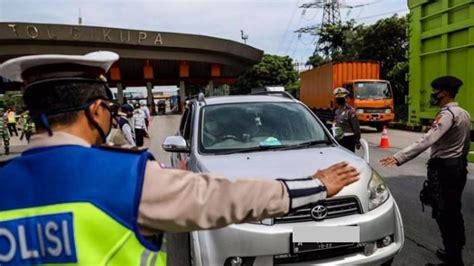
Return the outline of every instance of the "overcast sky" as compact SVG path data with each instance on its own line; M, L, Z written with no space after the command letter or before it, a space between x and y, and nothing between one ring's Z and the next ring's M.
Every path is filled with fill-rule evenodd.
M304 26L318 24L322 17L322 10L308 9L303 16L303 10L297 7L302 4L314 0L150 0L146 1L140 0L118 1L106 0L0 0L0 22L26 22L72 24L77 24L80 9L84 25L176 32L200 34L218 37L241 42L240 29L250 36L247 43L270 54L288 55L298 61L304 61L313 53L315 37L308 35L304 35L299 38L293 31ZM354 19L361 23L370 24L383 17L391 16L395 13L404 14L408 12L406 0L345 0L344 3L351 6L367 4L361 7L349 9L341 9L341 16L343 20Z

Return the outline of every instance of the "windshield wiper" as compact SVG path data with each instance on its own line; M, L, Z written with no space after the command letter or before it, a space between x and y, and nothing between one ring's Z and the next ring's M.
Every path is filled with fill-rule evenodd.
M251 147L247 148L237 149L221 152L217 152L216 154L222 155L238 153L254 152L258 151L279 150L289 150L294 149L305 148L319 145L323 144L330 145L333 143L329 140L320 140L316 141L310 141L296 144L292 145L266 145Z
M319 140L315 141L310 141L287 146L281 149L282 150L288 150L293 149L306 148L323 144L325 144L328 146L332 144L333 143L329 140Z
M217 152L216 154L222 155L238 153L253 152L258 151L277 150L284 149L290 146L286 145L261 145L263 146L258 146L246 148L236 149L231 150L223 152Z

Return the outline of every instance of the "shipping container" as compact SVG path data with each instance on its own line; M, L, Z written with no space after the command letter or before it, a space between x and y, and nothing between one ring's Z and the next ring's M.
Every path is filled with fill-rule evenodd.
M380 130L389 122L394 119L393 97L389 82L384 80L380 80L380 65L374 61L346 61L329 63L301 73L300 77L301 83L300 96L300 100L313 110L323 122L332 120L334 116L335 102L333 94L333 90L338 87L345 87L352 93L349 102L357 111L358 117L361 124L365 124L373 126Z
M428 125L440 110L429 105L431 90L430 84L433 79L443 75L453 75L463 80L464 84L461 88L456 98L460 105L469 112L474 122L474 2L470 0L407 0L410 11L409 36L409 124L413 126ZM470 154L470 159L474 162L474 154Z

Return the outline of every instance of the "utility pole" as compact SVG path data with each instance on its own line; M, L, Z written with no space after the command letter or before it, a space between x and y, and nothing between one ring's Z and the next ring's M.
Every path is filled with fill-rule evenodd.
M248 34L244 34L244 32L245 31L241 30L241 38L244 42L245 45L246 43L246 41L248 38L249 37Z
M354 8L357 8L376 3L374 2L364 4L354 5L353 6L345 4L342 0L315 0L312 2L306 3L301 5L300 8L303 8L303 15L306 9L310 8L314 8L323 9L323 16L321 24L319 25L306 26L295 31L300 38L302 33L309 33L315 35L318 28L322 25L333 25L341 23L340 9L344 8L350 10Z
M339 0L317 0L311 3L306 3L300 6L300 8L305 8L303 9L312 8L316 8L323 9L323 16L322 23L323 25L328 24L337 24L341 22L340 10L341 4Z
M79 7L79 11L78 24L81 25L82 25L82 23L81 10Z

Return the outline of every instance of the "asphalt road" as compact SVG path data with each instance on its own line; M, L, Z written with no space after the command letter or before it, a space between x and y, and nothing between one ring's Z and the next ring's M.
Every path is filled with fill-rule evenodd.
M425 212L421 212L421 205L419 201L418 195L426 176L426 162L428 158L428 153L424 153L413 160L400 167L390 168L383 167L378 164L379 159L399 151L401 147L399 142L406 146L409 138L412 141L418 138L421 134L394 130L389 131L389 136L391 136L391 141L395 147L387 149L378 149L376 140L380 139L380 134L369 130L364 130L363 138L368 139L370 146L371 164L386 180L391 191L399 206L403 219L405 231L405 246L401 252L394 261L394 265L423 265L427 262L439 262L433 252L442 244L436 223L431 217L431 208L425 208ZM463 194L463 211L465 223L467 242L464 251L464 260L467 265L474 265L474 170L474 166L470 163L469 170L471 171Z
M378 161L382 158L396 152L418 138L422 134L393 130L389 132L392 148L386 149L381 149L377 147L380 135L369 128L364 128L363 137L368 140L370 147L370 163L385 179L400 208L403 218L406 238L404 248L394 261L394 265L423 265L427 262L439 262L434 254L437 247L442 244L436 224L432 218L429 208L422 212L418 198L418 194L425 177L426 168L425 164L429 156L427 151L404 166L393 168L386 168L379 165ZM463 196L463 208L466 230L467 242L464 252L464 259L467 265L474 265L474 165L470 164L471 173L468 177L468 181ZM161 144L165 136L174 135L177 131L179 124L180 116L176 115L156 116L152 124L150 149L162 163L169 164L169 154L161 150ZM182 246L187 244L186 234L173 234L168 236L170 265L183 265L183 261L186 261L186 256L177 251L182 250Z

